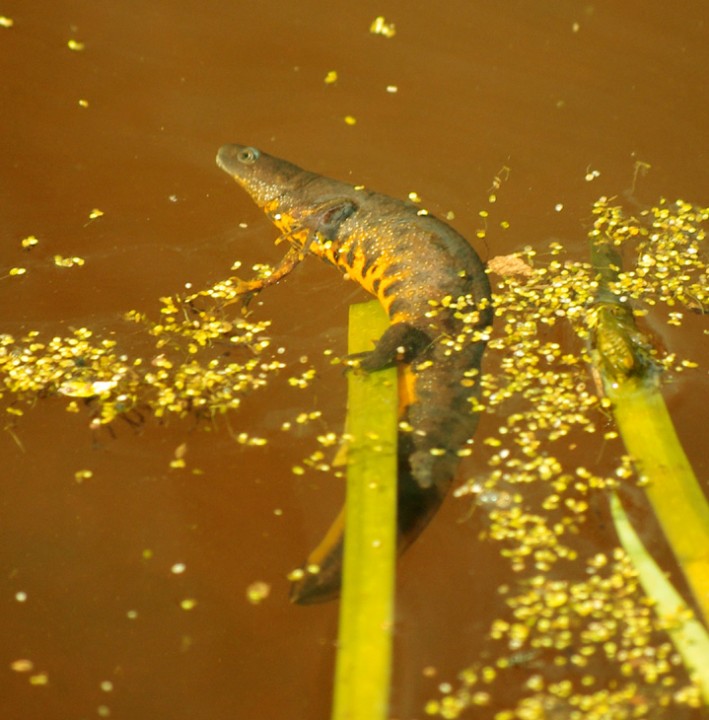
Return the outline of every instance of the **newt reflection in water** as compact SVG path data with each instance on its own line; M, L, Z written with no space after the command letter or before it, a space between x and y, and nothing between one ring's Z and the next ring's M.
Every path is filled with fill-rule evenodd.
M485 343L485 331L492 321L489 284L483 263L468 242L448 225L408 204L390 197L315 174L250 147L226 144L218 152L217 163L249 193L292 246L268 278L248 281L233 280L242 294L252 294L284 278L306 254L313 254L334 265L379 299L392 322L373 350L361 358L361 367L369 372L398 363L407 390L402 411L398 445L398 549L401 553L421 532L440 505L453 480L462 449L476 429L479 414L474 410L479 392L478 376ZM305 604L329 600L339 595L343 544L343 518L342 513L307 563L320 567L318 573L308 573L292 585L291 600Z

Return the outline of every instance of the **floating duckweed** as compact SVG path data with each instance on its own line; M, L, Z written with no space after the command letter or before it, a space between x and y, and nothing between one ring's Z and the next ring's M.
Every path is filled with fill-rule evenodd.
M37 237L32 235L26 237L21 240L21 247L24 249L30 249L34 247L40 243Z
M675 653L670 643L658 641L659 633L651 608L642 598L633 568L621 551L615 553L615 563L608 564L606 556L593 558L591 564L596 570L587 582L550 580L545 576L530 578L526 592L508 600L517 622L494 620L489 637L512 647L526 645L545 653L557 651L564 654L555 655L552 664L563 668L570 661L574 666L599 668L610 662L618 662L621 673L628 678L628 686L617 692L605 689L587 694L589 687L599 684L597 676L588 673L575 679L564 679L547 684L543 675L532 672L524 685L534 695L520 699L516 709L495 716L512 718L549 717L546 713L529 715L529 709L539 702L539 707L556 707L564 716L575 717L574 712L584 712L583 717L606 718L613 707L614 717L635 718L634 693L623 694L631 687L636 693L643 687L648 702L655 697L646 688L653 686L676 688L674 675ZM460 676L461 689L439 701L433 701L427 706L432 714L456 718L473 700L481 682L489 685L504 681L504 674L499 671L520 663L510 657L497 664L498 672L491 673L488 666L467 668ZM687 686L673 693L673 700L691 705L697 696L695 687ZM533 660L537 653L519 655L522 663ZM571 646L577 651L569 656L565 654ZM604 574L597 572L601 566L607 568Z
M396 31L394 23L390 22L387 22L383 16L377 16L371 24L369 30L373 34L381 35L387 38L391 38L395 35Z
M680 200L670 203L664 200L659 205L642 213L639 219L627 218L621 207L610 205L608 199L602 197L594 206L593 212L596 217L591 234L591 238L605 238L614 245L621 246L630 242L635 242L638 261L635 267L620 274L617 282L611 289L632 299L665 303L670 307L679 304L694 310L704 310L707 304L709 287L702 244L706 239L706 231L703 225L709 218L709 208L699 208Z
M255 581L248 586L246 592L247 601L254 605L258 605L269 596L271 588L270 584L262 581Z
M37 396L60 395L71 399L70 409L77 410L76 398L88 403L92 414L91 427L95 428L111 423L118 417L140 421L142 410L149 409L158 418L171 414L199 413L210 416L239 408L244 393L266 386L270 377L285 367L285 363L262 355L270 348L270 340L264 335L270 325L267 321L253 322L243 317L230 319L193 307L193 301L170 297L161 299L161 322L154 322L142 313L131 311L124 316L127 321L141 325L155 340L156 354L149 360L119 352L117 340L95 338L92 329L78 328L70 335L44 338L36 330L19 337L3 334L0 344L0 397L6 396L11 405L5 410L18 414L22 411L15 407L18 401L32 402ZM237 349L244 356L238 361L230 358L222 349L226 346ZM264 439L249 436L246 445L264 445ZM208 357L212 348L222 348L218 357ZM173 466L182 465L184 461L176 457Z
M689 681L664 631L679 619L658 617L638 581L636 571L621 549L584 556L575 539L594 516L605 491L627 482L642 484L614 429L608 429L610 401L599 395L595 381L587 372L589 335L594 329L586 323L599 285L590 264L571 260L560 243L551 243L548 263L540 266L541 253L527 247L511 261L492 259L495 332L488 345L487 362L496 368L480 376L481 402L493 412L499 423L476 446L490 466L484 480L472 477L455 495L468 496L485 512L483 538L495 541L519 579L502 593L507 609L492 621L487 634L498 675L488 684L483 680L484 664L474 663L459 674L459 687L426 704L426 714L447 718L467 717L476 704L476 693L485 692L511 706L494 714L495 720L528 720L555 717L628 720L675 706L698 707L702 703L698 688ZM668 325L682 325L690 312L706 312L709 286L703 242L709 211L680 201L661 204L633 218L603 197L594 205L590 236L623 248L626 262L632 254L638 261L621 274L613 290L631 302L636 318L664 312ZM606 460L600 470L590 469L580 454L577 466L566 467L569 451L575 448L580 433L593 435ZM679 358L659 345L647 350L657 367L690 373L699 366L698 358ZM555 328L563 321L573 332L562 347ZM515 699L510 698L509 687L519 688ZM453 351L457 338L448 338Z
M317 471L326 473L330 471L331 467L330 463L326 462L324 453L319 450L312 452L308 457L303 459L303 464Z
M339 442L339 438L337 434L333 432L330 432L325 434L317 436L317 440L322 446L327 447L333 446Z
M305 424L313 420L318 419L322 416L321 411L313 411L309 412L303 412L297 415L295 421L299 424Z
M294 376L287 379L290 386L302 389L307 388L316 375L316 371L312 368L305 371L298 376Z
M287 574L286 578L292 582L296 582L303 579L305 576L305 571L301 568L297 568Z
M57 267L61 267L70 268L76 266L82 266L85 264L85 260L80 257L64 257L60 255L55 255L53 258L54 263Z
M10 663L10 667L13 671L18 672L30 672L34 669L34 664L31 660L27 659L18 659Z
M29 676L29 683L34 686L44 686L48 685L49 681L49 677L46 672L42 672Z

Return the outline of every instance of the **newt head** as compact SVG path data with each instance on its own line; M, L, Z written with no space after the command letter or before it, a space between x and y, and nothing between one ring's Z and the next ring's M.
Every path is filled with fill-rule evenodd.
M308 239L309 233L316 232L327 239L331 239L341 224L354 213L358 205L353 196L357 195L356 190L350 185L306 171L296 165L272 156L253 147L233 144L220 147L216 159L217 165L231 176L265 212L291 243L302 247Z
M229 144L221 147L217 154L216 161L218 166L226 172L240 185L247 191L259 207L263 207L277 199L286 191L293 187L303 175L307 173L297 166L269 155L253 147L234 144Z

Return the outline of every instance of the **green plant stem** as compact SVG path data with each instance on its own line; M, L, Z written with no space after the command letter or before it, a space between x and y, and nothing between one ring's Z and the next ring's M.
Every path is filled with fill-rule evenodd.
M692 612L661 569L647 551L633 527L616 493L612 492L610 498L613 520L621 543L637 571L639 579L646 593L656 601L655 609L682 658L691 676L699 686L705 704L709 704L709 637L706 630L700 622L692 616Z
M343 577L335 681L333 720L383 720L387 717L391 668L391 647L396 549L397 399L397 371L393 368L369 374L351 370L348 377L349 391L347 428L349 434ZM371 350L373 338L378 338L388 325L386 316L377 301L352 306L350 310L349 349L350 354Z
M681 446L665 403L658 389L634 387L635 383L625 383L622 387L614 388L607 394L613 402L613 411L628 452L635 461L642 480L647 483L644 489L661 526L686 577L696 601L704 616L709 621L709 511L705 497Z
M649 351L650 344L635 325L632 310L614 295L610 286L618 277L620 261L614 249L607 243L597 241L592 244L593 262L598 271L599 285L598 301L590 312L592 357L627 450L635 465L647 495L664 533L682 570L705 621L709 621L709 506L675 431L672 421L659 388L658 376Z

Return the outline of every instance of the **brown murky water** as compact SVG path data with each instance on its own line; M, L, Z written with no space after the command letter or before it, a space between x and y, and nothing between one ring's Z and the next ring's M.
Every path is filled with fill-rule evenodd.
M156 313L159 297L224 278L232 262L274 262L283 253L267 220L214 164L216 149L226 141L252 144L328 176L359 181L400 198L416 190L433 213L455 212L454 226L474 238L481 207L492 213L482 255L488 257L558 238L582 254L591 201L631 188L636 160L653 166L636 184L634 196L649 204L662 195L706 203L709 174L707 143L709 42L706 3L548 1L420 3L225 2L92 2L85 0L39 3L6 0L0 11L15 24L0 30L1 136L0 331L15 334L34 327L56 335L81 326L136 344L119 317L130 308ZM222 422L208 433L190 420L90 432L86 413L69 414L60 400L41 401L0 438L4 469L0 492L0 714L9 720L115 718L327 718L329 710L337 605L299 608L288 604L286 573L300 563L340 504L340 483L325 474L294 478L289 469L313 449L313 429L298 437L277 431L283 420L302 410L322 409L325 427L339 428L345 391L341 373L320 360L324 348L344 349L347 305L363 296L328 268L310 261L254 306L294 362L305 353L322 368L318 382L300 395L285 388L257 394L229 422L270 437L266 450L237 445ZM450 501L400 565L393 718L418 719L436 687L474 659L499 599L491 592L503 574L495 548L476 542L479 525L458 522L468 508ZM705 475L706 386L697 373L671 392L671 409L697 474ZM272 584L271 596L258 607L246 602L246 587L257 579ZM504 165L511 169L493 209L487 203L488 190ZM368 32L377 14L397 24L391 39ZM23 657L32 661L39 685L9 665ZM57 268L53 255L84 257L84 267ZM176 447L187 443L187 469L170 469ZM672 339L698 352L695 326ZM29 254L19 241L31 234L41 243ZM26 276L6 277L6 268L26 266ZM79 484L74 473L86 469L94 475ZM335 85L323 82L331 69L339 74ZM94 207L105 215L90 221Z

